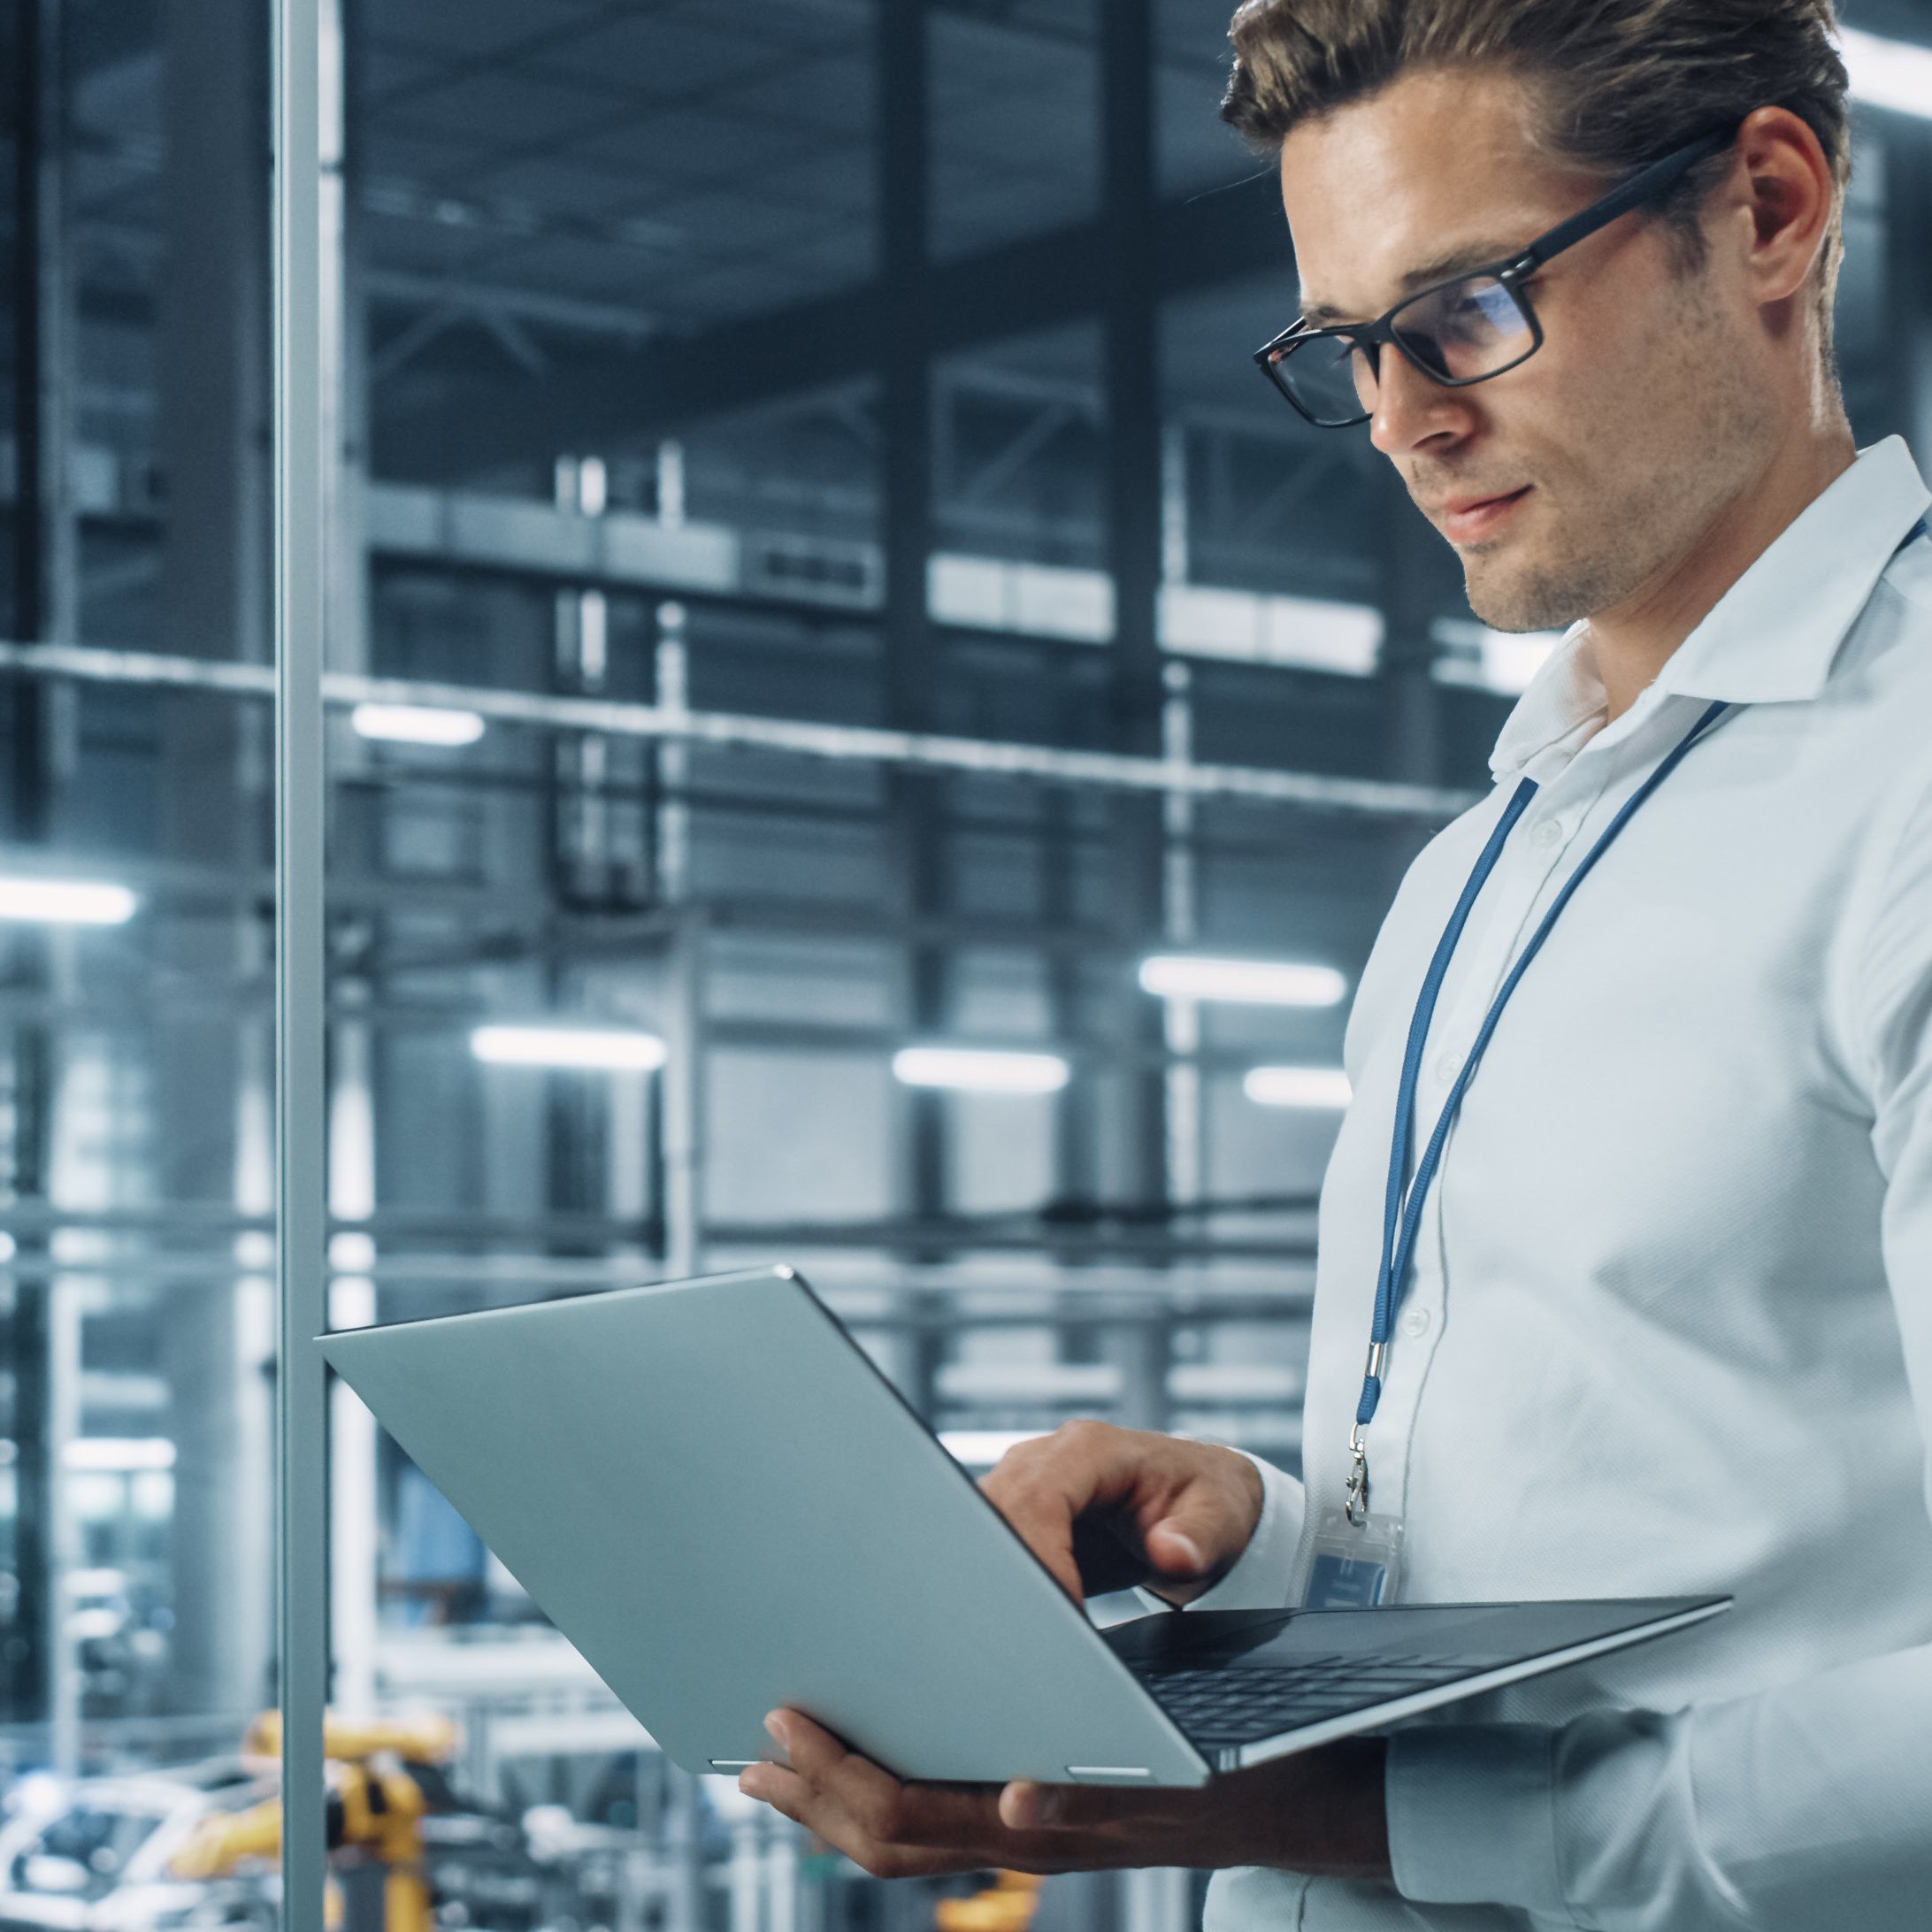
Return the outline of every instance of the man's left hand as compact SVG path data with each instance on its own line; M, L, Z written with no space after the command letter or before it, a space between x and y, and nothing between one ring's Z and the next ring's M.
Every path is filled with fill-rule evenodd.
M1339 1875L1387 1877L1389 1867L1383 1785L1384 1748L1379 1740L1350 1740L1217 1779L1205 1789L1140 1791L1018 1782L1003 1786L902 1782L796 1711L783 1711L766 1721L789 1764L760 1763L740 1775L739 1787L819 1836L876 1877L897 1877L1000 1869L1040 1873L1146 1867L1206 1868L1255 1865Z

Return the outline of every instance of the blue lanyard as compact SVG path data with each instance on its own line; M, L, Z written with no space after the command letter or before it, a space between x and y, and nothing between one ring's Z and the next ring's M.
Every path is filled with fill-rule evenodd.
M1480 1027L1405 1192L1414 1138L1416 1092L1426 1044L1443 984L1469 916L1512 832L1537 794L1538 786L1526 778L1514 794L1485 845L1446 924L1423 980L1408 1033L1400 1077L1385 1197L1384 1235L1365 1379L1349 1442L1356 1467L1350 1482L1350 1517L1366 1521L1367 1480L1361 1431L1373 1419L1381 1396L1385 1357L1394 1315L1406 1284L1423 1210L1453 1121L1505 1007L1582 882L1638 811L1729 706L1721 701L1711 705L1620 811L1569 877L1501 985Z

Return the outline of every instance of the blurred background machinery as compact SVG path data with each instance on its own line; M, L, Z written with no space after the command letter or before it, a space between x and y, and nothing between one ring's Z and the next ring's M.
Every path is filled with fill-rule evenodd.
M1246 362L1295 310L1295 269L1270 179L1218 126L1225 10L1187 0L326 0L329 1145L331 1318L348 1324L782 1258L799 1263L969 1467L1076 1413L1215 1435L1296 1466L1316 1192L1340 1107L1346 1008L1384 907L1420 843L1485 784L1487 747L1551 640L1491 634L1465 607L1453 564L1361 440L1306 431ZM10 1780L0 1924L265 1923L275 1901L261 1873L182 1880L172 1862L274 1797L229 1751L272 1691L268 326L267 9L256 0L0 0L0 1775ZM334 1699L352 1719L445 1713L464 1741L418 1824L428 1910L448 1928L889 1932L931 1925L1178 1932L1200 1889L1189 1874L879 1888L762 1812L673 1773L437 1495L339 1391L330 1437ZM1932 4L1850 0L1859 150L1837 330L1860 439L1904 429L1932 457Z

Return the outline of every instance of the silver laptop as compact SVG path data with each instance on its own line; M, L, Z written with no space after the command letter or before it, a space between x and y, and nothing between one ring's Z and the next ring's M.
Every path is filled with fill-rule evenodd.
M686 1770L732 1772L772 1752L762 1719L776 1706L798 1707L902 1777L1185 1786L1690 1625L1726 1607L1725 1598L1155 1614L1100 1632L1071 1601L795 1272L783 1268L336 1333L321 1338L326 1357L670 1756Z

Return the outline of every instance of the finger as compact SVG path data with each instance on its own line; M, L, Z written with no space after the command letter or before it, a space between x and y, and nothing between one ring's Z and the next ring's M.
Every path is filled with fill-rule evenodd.
M1082 1575L1075 1550L1075 1524L1081 1510L1070 1497L1031 1481L1016 1480L1010 1471L1003 1484L994 1484L1000 1472L998 1468L984 1480L981 1488L1035 1556L1076 1602L1084 1602Z
M855 1815L885 1815L895 1809L902 1788L900 1781L875 1762L849 1749L836 1736L798 1711L783 1710L770 1714L764 1721L767 1731L785 1752L792 1769L811 1788L833 1798L841 1808Z
M765 1764L748 1767L739 1779L740 1788L824 1839L875 1876L892 1877L978 1870L1001 1863L996 1790L987 1787L904 1783L797 1712L784 1710L767 1719L767 1729L786 1750L793 1767Z
M1164 1518L1147 1530L1144 1540L1147 1560L1162 1576L1177 1580L1195 1580L1206 1576L1211 1566L1200 1544L1188 1531L1186 1514L1179 1514Z
M1012 1527L1056 1582L1077 1604L1085 1601L1081 1567L1076 1556L1073 1527L1075 1512L1048 1504L1043 1508L1036 1499L1031 1499L1016 1510L1002 1509Z
M1071 1832L1141 1835L1152 1826L1171 1824L1177 1810L1184 1807L1188 1793L1135 1794L1110 1787L1080 1787L1021 1780L1009 1782L1000 1791L997 1808L1000 1823L1015 1833Z
M1223 1576L1251 1540L1266 1499L1259 1473L1246 1457L1217 1448L1208 1460L1197 1465L1188 1479L1167 1495L1149 1494L1139 1514L1141 1545L1160 1584L1208 1584Z
M996 1787L907 1782L844 1744L835 1736L794 1710L771 1714L766 1728L786 1750L794 1770L805 1784L813 1828L834 1836L821 1821L842 1821L879 1845L972 1851L982 1855L999 1830Z
M806 1815L809 1808L809 1789L800 1776L783 1767L767 1762L748 1767L738 1775L738 1789L744 1794L766 1804L796 1823L811 1826L811 1820Z
M986 1869L990 1861L985 1849L978 1847L963 1852L947 1847L882 1843L831 1803L821 1798L804 1780L778 1766L751 1767L739 1777L739 1789L765 1803L848 1858L876 1877L935 1875Z
M1115 1589L1139 1581L1184 1588L1202 1587L1223 1572L1250 1539L1264 1500L1261 1478L1249 1460L1223 1447L1088 1422L1077 1422L1013 1448L985 1481L985 1492L1070 1593Z
M1010 1450L983 1482L984 1491L1076 1602L1084 1601L1086 1573L1078 1543L1078 1527L1089 1512L1119 1503L1132 1491L1135 1460L1127 1449L1130 1433L1103 1424L1077 1421ZM1113 1539L1103 1536L1101 1545L1110 1546Z

